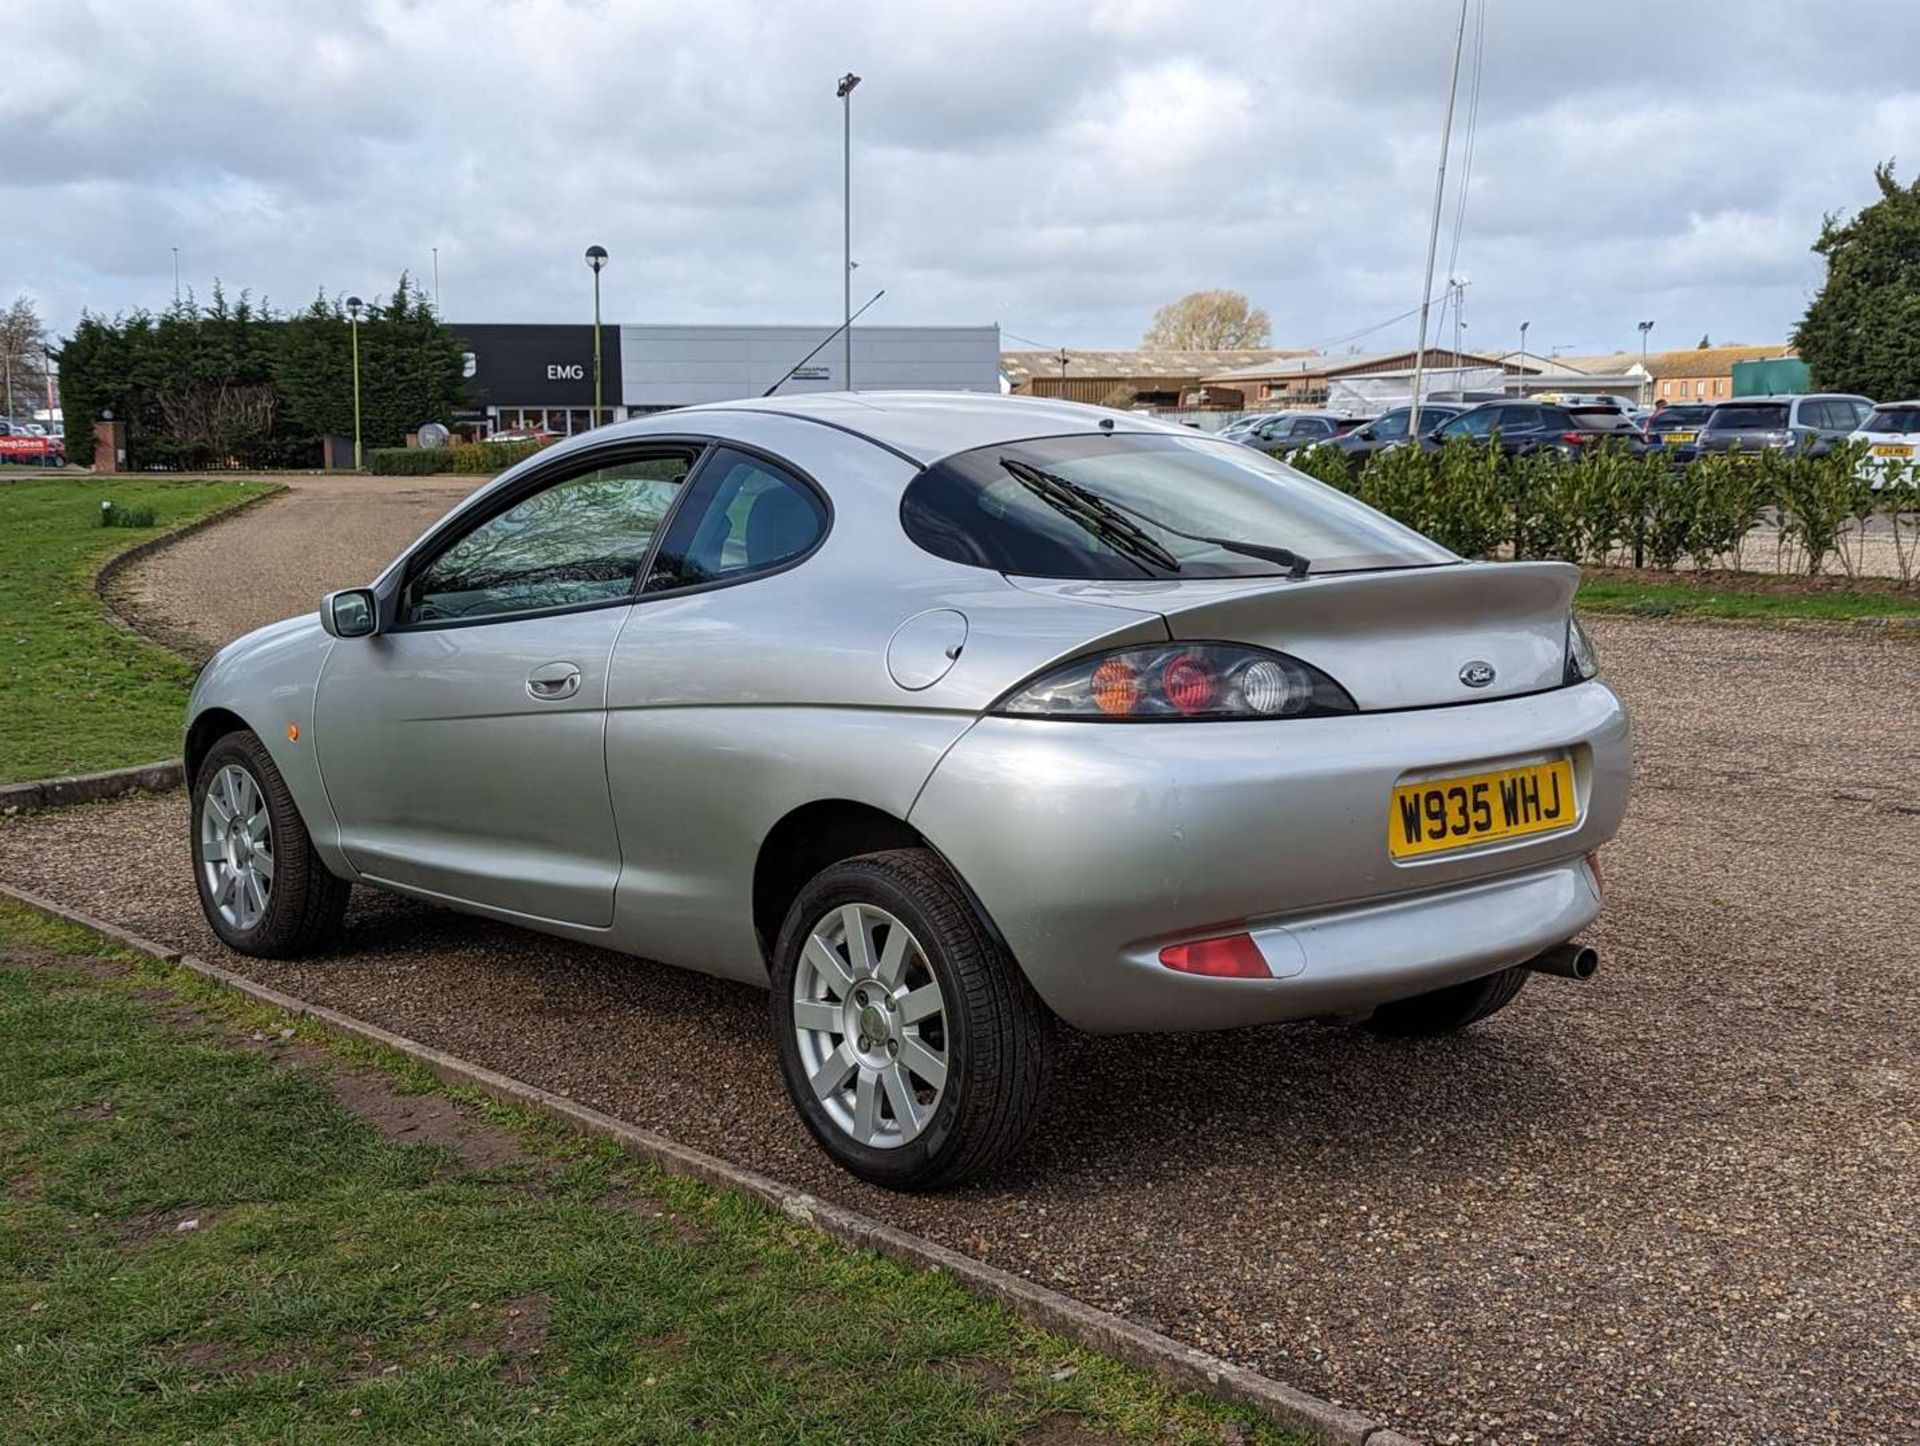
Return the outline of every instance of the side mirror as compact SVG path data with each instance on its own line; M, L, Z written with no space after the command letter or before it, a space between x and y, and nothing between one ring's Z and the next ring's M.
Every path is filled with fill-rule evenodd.
M336 591L325 596L320 605L320 617L325 632L337 638L354 638L372 635L377 631L378 615L374 594L370 588L353 588Z

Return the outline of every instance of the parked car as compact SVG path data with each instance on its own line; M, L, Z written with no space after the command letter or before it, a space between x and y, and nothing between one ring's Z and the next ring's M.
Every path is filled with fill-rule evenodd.
M1506 399L1487 402L1463 412L1420 440L1423 448L1434 451L1457 437L1482 445L1494 440L1508 455L1524 455L1550 450L1569 457L1598 442L1611 441L1637 453L1645 444L1618 407L1611 405L1586 406L1545 403L1527 399Z
M1699 431L1712 409L1710 404L1679 403L1667 405L1653 412L1643 427L1642 436L1650 448L1671 448L1684 446L1697 440Z
M1333 439L1331 445L1346 456L1354 470L1358 471L1374 453L1407 443L1412 415L1411 407L1401 407L1389 411L1376 418ZM1460 404L1426 402L1420 412L1422 432L1430 433L1469 408Z
M1877 404L1849 439L1866 445L1866 453L1859 466L1858 475L1878 490L1891 482L1912 486L1920 485L1920 400Z
M1363 424L1366 418L1318 411L1299 411L1278 414L1239 438L1242 443L1269 454L1283 457L1302 448L1330 441Z
M1269 422L1281 414L1274 413L1255 413L1240 417L1229 423L1217 435L1228 440L1242 440L1247 433Z
M1819 457L1856 430L1875 406L1870 399L1852 394L1783 394L1737 398L1714 403L1694 442L1676 450L1676 457L1686 462L1707 452L1734 450L1786 450Z
M1629 782L1629 724L1571 610L1578 570L1562 563L1474 563L1256 451L1127 413L1019 397L864 392L719 403L630 420L560 443L504 473L453 510L373 581L226 646L197 678L186 723L191 873L212 931L241 953L291 958L334 939L355 882L770 989L779 1066L795 1107L828 1156L863 1179L906 1190L952 1183L1004 1161L1030 1128L1059 1022L1094 1032L1196 1030L1306 1018L1369 1021L1384 1034L1448 1033L1505 1007L1534 972L1587 977L1596 956L1571 942L1602 904L1595 852L1621 824Z
M535 428L513 428L492 433L482 440L490 444L514 445L532 443L544 446L556 441L559 434Z

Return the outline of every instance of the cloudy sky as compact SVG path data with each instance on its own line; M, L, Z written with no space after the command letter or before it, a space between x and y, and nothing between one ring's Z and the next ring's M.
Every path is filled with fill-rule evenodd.
M567 320L591 315L585 245L607 246L606 315L622 321L829 322L840 314L841 114L833 83L848 68L865 77L854 99L856 291L888 290L872 321L986 323L1048 345L1131 346L1158 304L1196 287L1233 286L1271 312L1276 345L1338 343L1417 304L1456 8L1449 0L1178 6L1156 0L780 4L760 0L1 0L0 301L28 292L58 332L80 313L165 305L177 246L184 283L204 296L213 280L295 307L318 291L384 293L403 269L428 280L437 246L444 313L461 321ZM1467 343L1504 348L1525 319L1532 351L1634 347L1636 320L1655 319L1654 345L1782 339L1821 273L1808 248L1823 214L1869 201L1876 161L1920 167L1920 3L1703 0L1689 6L1486 0L1482 80L1457 272L1468 279ZM1411 320L1368 332L1362 346L1412 344ZM1440 247L1442 275L1454 247L1451 200Z

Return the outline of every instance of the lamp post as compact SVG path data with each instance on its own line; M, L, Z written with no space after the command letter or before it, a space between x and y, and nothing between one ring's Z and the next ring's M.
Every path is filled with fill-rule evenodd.
M356 472L362 470L362 435L360 374L358 340L358 326L364 302L357 296L348 296L346 304L349 313L352 344L352 374L354 429L354 465Z
M1643 379L1641 384L1643 405L1651 399L1650 388L1651 378L1647 371L1648 334L1655 324L1652 320L1644 320L1637 323L1642 345L1642 363Z
M586 262L593 272L594 306L593 337L593 427L601 425L602 389L601 310L600 273L610 258L605 248L596 244L588 247L585 253Z
M1519 365L1517 369L1517 393L1524 398L1525 392L1524 380L1525 376L1526 350L1526 338L1530 325L1530 321L1523 321L1519 328L1520 345L1519 360Z
M835 93L843 101L843 286L845 385L848 391L853 390L852 358L851 256L850 143L850 96L862 79L850 71L840 78Z
M180 295L179 248L175 246L171 248L172 253L174 277L173 292L174 305L179 305Z

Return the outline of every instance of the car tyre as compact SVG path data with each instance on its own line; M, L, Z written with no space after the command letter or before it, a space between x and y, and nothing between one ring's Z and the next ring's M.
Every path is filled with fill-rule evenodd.
M1366 1023L1376 1033L1399 1037L1435 1036L1455 1032L1488 1017L1507 1006L1519 994L1531 972L1523 966L1515 966L1496 973L1380 1006Z
M928 849L905 849L855 856L824 869L803 888L788 913L774 951L772 1007L783 1078L796 1108L817 1142L843 1168L873 1184L904 1192L939 1189L992 1170L1011 1157L1025 1140L1039 1108L1052 1053L1053 1019L948 866Z
M320 859L284 779L261 740L251 731L238 731L219 738L203 759L194 781L190 815L190 843L200 901L210 927L225 945L243 954L275 958L294 958L324 947L338 932L352 886L332 874Z

